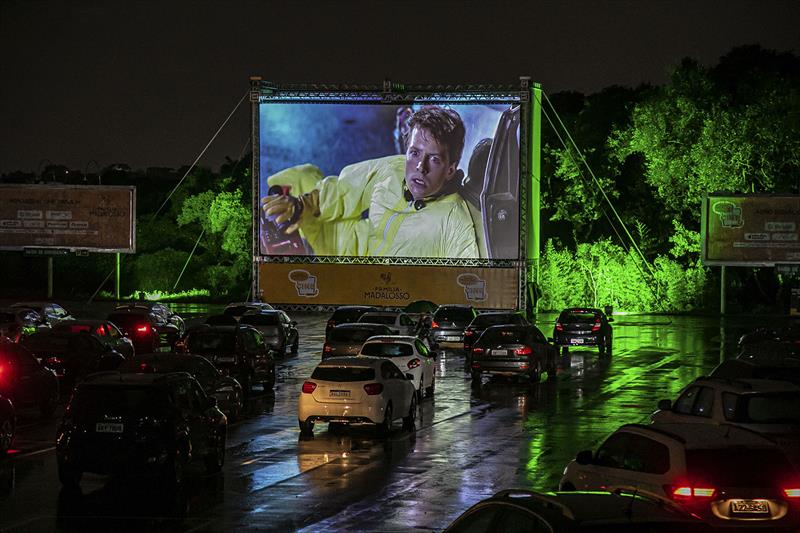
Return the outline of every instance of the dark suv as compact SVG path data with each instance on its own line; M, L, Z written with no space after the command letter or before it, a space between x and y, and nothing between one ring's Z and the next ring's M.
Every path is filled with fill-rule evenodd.
M228 420L216 406L216 399L206 395L197 381L187 373L153 374L121 374L117 372L104 372L90 375L76 387L57 433L56 446L59 479L65 487L77 487L84 471L105 474L149 474L161 477L168 487L182 483L184 467L193 460L203 459L207 472L219 472L224 462Z
M25 347L6 341L0 340L0 394L12 400L17 410L30 405L38 407L44 416L50 416L55 409L59 398L59 384L58 379L52 370L44 368L37 360Z
M433 316L429 338L432 348L435 349L445 348L463 350L464 334L466 328L478 314L473 307L468 305L442 305L436 311Z
M261 333L254 327L240 324L235 326L203 324L188 330L185 338L176 344L176 352L181 352L204 356L219 370L224 374L235 378L241 385L245 395L251 393L253 383L262 383L265 389L272 389L275 382L275 364L272 352L267 346Z
M484 331L489 327L497 325L509 324L516 325L528 325L527 319L519 312L513 312L508 311L504 312L494 312L482 313L475 317L465 330L463 344L465 355L469 358L472 345Z
M600 355L610 356L612 352L612 345L613 333L609 320L601 310L592 308L570 308L562 311L555 324L553 336L554 342L557 346L562 346L564 354L568 353L569 347L597 346Z
M168 321L163 314L151 310L147 307L133 305L129 306L120 306L107 316L107 320L114 324L133 342L135 354L145 354L158 351L161 346L170 346L181 337L181 330L179 326Z
M379 311L379 309L373 306L355 305L349 306L341 306L336 309L333 314L328 320L326 324L326 339L329 335L331 330L337 325L347 323L353 323L358 322L359 318L365 313Z

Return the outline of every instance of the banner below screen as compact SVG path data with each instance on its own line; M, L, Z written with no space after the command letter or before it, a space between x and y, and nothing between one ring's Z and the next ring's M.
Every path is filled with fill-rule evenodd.
M262 263L259 270L260 275L259 286L262 291L262 300L277 304L329 305L356 304L395 307L404 307L415 300L429 300L439 304L470 304L479 308L502 309L516 309L518 293L518 274L516 268L496 268L335 264L306 264Z

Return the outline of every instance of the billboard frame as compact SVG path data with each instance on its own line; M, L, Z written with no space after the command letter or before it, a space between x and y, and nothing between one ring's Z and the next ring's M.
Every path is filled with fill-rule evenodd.
M526 285L532 261L531 252L538 261L538 250L529 250L529 235L533 193L530 188L538 185L539 174L531 151L538 149L539 141L532 136L536 133L531 107L533 90L541 89L527 77L521 77L519 85L485 85L481 84L435 85L404 85L385 80L382 85L314 84L279 84L268 82L257 76L250 76L252 162L251 164L253 229L252 234L252 294L255 298L261 294L259 266L264 263L390 265L399 266L486 267L516 268L518 272L518 308L524 309L527 296ZM374 104L480 103L518 103L520 108L519 157L519 215L518 250L516 259L355 256L262 255L259 248L260 170L260 120L259 105L265 102L279 103ZM298 308L321 307L312 304ZM533 234L538 237L538 228ZM536 170L536 177L530 173Z

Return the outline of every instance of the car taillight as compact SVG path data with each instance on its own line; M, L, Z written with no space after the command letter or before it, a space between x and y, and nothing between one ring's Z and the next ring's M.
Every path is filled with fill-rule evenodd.
M472 364L471 362L471 368L476 370L480 370L481 368L481 364L477 362L473 362Z
M408 368L411 369L416 368L420 366L421 362L419 358L415 358L413 359L407 363Z
M532 350L531 348L526 346L527 347L518 348L513 350L514 355L528 355L532 354Z
M473 353L478 354L482 354L484 351L484 349L479 347L473 347L472 350Z
M598 321L596 321L592 327L592 331L595 332L599 331L601 327L601 323L598 319Z
M555 325L556 332L557 331L563 331L563 325L559 322L558 321Z
M382 393L384 386L380 383L372 383L364 385L365 392L369 395L376 395Z
M326 325L326 328L331 328L335 327L336 323L337 322L333 320L329 320Z
M46 365L53 365L58 366L56 365L61 365L63 362L60 358L56 356L53 356L46 359L45 362Z
M434 329L439 328L439 326L437 322L436 321L432 321L431 324L431 328Z
M317 385L316 383L308 381L305 381L302 387L302 392L306 394L311 394L316 389Z
M467 329L464 334L465 336L466 337L474 335L475 332L473 330L469 329Z
M716 493L716 489L708 486L696 486L685 484L679 484L681 485L667 486L666 491L670 496L673 499L680 502L688 502L713 498Z
M325 343L323 347L323 352L325 353L329 353L333 351L332 347L329 344Z
M146 334L150 332L150 326L149 324L145 324L143 325L137 326L135 330L137 334Z
M794 486L791 488L783 488L783 492L786 497L793 500L800 500L800 486Z

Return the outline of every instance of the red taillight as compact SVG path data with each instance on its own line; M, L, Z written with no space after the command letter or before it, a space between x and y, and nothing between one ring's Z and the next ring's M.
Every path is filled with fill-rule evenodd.
M143 334L149 333L150 329L150 325L149 324L146 324L138 326L135 328L136 333Z
M436 321L432 321L431 324L431 328L435 329L440 327Z
M103 327L102 326L98 326L95 331L95 335L96 334L99 336L105 336L105 331Z
M467 329L464 334L465 336L466 337L474 335L475 332L473 330L469 329Z
M792 487L794 488L784 488L783 491L784 495L788 498L795 500L800 500L800 488L796 488Z
M599 321L600 320L596 321L592 327L592 332L596 332L600 330L601 326L601 322Z
M473 347L472 350L473 353L478 354L482 354L484 351L484 349L479 347Z
M471 368L475 370L480 370L481 368L481 364L477 362L473 362L472 364L471 362Z
M317 386L317 384L313 382L307 381L303 383L302 389L302 393L309 394L313 393Z
M46 359L45 362L46 365L60 365L64 362L57 356L53 356Z
M421 362L419 358L415 358L413 359L407 363L408 368L411 369L416 368L420 366Z
M556 332L557 331L563 331L563 325L559 322L558 321L555 325Z
M333 351L332 347L329 344L325 343L323 347L323 352L325 353L329 353Z
M364 385L365 392L369 395L376 395L382 393L384 386L380 383L372 383Z
M711 487L703 486L682 485L670 486L667 492L674 500L684 502L690 502L699 499L708 499L713 498L716 493L716 489Z
M531 348L526 346L527 347L518 348L513 350L514 355L528 355L532 354L532 350Z

